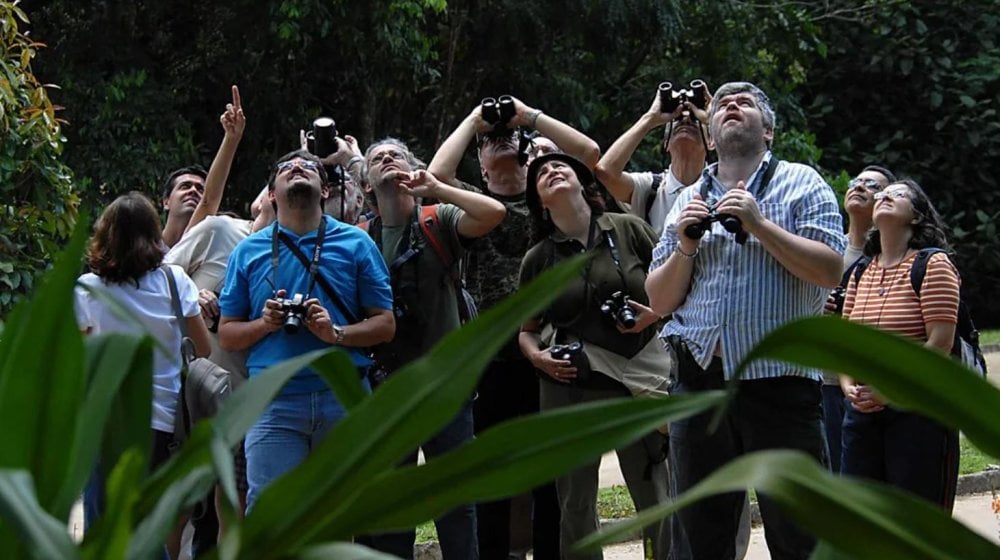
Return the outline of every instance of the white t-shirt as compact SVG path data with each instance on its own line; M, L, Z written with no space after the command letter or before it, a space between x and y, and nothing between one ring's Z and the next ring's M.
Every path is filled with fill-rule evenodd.
M157 340L173 352L168 356L154 344L152 429L170 433L174 432L174 417L180 385L180 358L181 330L173 310L169 286L164 270L159 268L140 278L138 288L134 283L108 284L92 272L82 275L78 281L82 285L103 291L135 316L132 320L121 317L101 300L93 296L80 285L75 290L75 309L80 329L90 329L92 334L137 332L136 320ZM191 279L177 266L169 265L177 284L182 313L186 317L199 316L198 290Z
M630 204L631 213L647 221L659 237L664 229L664 220L669 213L677 196L686 186L679 181L669 169L663 171L663 177L647 214L647 201L652 189L654 173L650 172L626 173L633 181L633 191Z
M251 234L252 221L237 219L226 216L210 216L185 233L164 257L164 263L177 265L186 271L198 288L220 293L225 278L229 257L236 245ZM231 380L235 388L239 387L248 376L246 366L248 350L231 352L222 350L218 343L218 334L210 332L211 349L210 360L232 373Z

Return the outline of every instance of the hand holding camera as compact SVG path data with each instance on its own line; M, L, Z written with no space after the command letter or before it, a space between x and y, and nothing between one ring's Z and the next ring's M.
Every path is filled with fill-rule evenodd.
M635 312L631 306L631 300L629 296L622 291L617 291L599 307L601 312L611 319L614 324L627 330L635 327L637 323Z

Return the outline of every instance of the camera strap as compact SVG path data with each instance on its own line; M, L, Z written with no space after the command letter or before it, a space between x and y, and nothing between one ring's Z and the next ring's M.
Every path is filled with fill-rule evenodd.
M326 278L319 273L320 258L326 230L325 216L317 230L316 245L311 263L300 248L283 232L279 231L277 222L273 225L271 262L272 270L272 288L276 288L276 272L279 262L278 239L285 244L309 272L310 278L307 300L317 282L344 317L351 324L357 323L358 319L341 300Z
M628 286L620 261L620 255L615 244L613 233L610 230L602 232L607 242L610 254L622 283L623 290L628 291Z

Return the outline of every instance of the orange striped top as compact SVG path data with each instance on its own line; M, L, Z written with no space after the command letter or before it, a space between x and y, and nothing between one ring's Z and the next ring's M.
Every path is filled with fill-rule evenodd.
M865 270L858 283L852 276L848 282L843 317L924 342L927 340L926 324L933 321L957 322L960 281L957 271L946 254L938 252L929 258L920 296L911 288L910 273L916 254L914 253L896 266L882 269L878 255Z

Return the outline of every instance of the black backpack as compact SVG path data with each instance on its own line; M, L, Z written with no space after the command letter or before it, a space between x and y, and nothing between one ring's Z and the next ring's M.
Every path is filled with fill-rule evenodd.
M967 367L978 372L985 377L987 370L986 363L980 345L979 333L973 322L967 306L960 297L954 343L950 354ZM910 272L910 282L912 288L919 298L929 258L936 253L948 253L944 249L931 247L918 250ZM844 274L844 283L852 274L856 285L860 280L861 276L872 260L868 257L859 257Z

